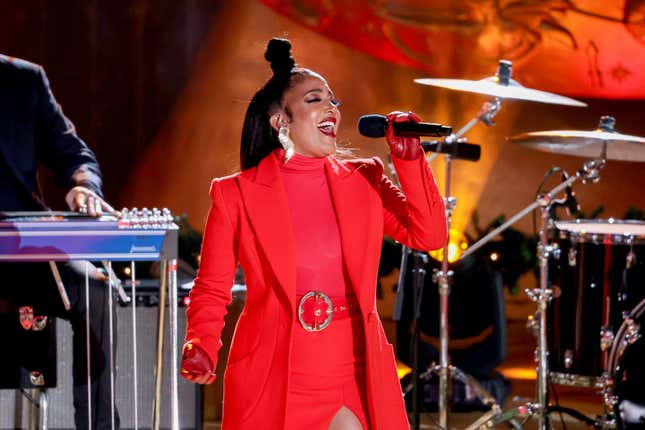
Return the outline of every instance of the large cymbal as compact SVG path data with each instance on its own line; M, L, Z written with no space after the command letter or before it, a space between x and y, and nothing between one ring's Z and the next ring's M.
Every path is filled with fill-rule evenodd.
M584 103L574 99L543 91L528 88L523 86L511 78L511 61L502 60L499 64L497 75L478 80L448 79L437 79L433 78L415 79L414 81L419 84L433 86L503 98L517 99L544 103L583 107L588 105Z
M645 162L645 138L636 136L617 133L613 128L613 117L602 117L599 129L589 131L567 130L543 131L524 133L511 137L507 140L523 146L542 151L588 158L600 158L626 161ZM607 121L611 122L611 127L604 126ZM603 157L603 148L606 148L606 153Z

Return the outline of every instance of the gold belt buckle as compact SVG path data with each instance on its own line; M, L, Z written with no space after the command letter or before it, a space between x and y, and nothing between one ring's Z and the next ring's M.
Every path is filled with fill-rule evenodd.
M314 291L310 291L301 298L298 305L298 319L302 327L309 332L315 332L323 330L330 324L333 317L333 304L330 298L322 292ZM327 306L327 310L316 309L314 312L314 323L311 325L304 321L304 313L303 304L313 297L314 303L318 303L321 298ZM326 318L322 323L318 324L315 320L315 318L320 316L322 312L326 312Z

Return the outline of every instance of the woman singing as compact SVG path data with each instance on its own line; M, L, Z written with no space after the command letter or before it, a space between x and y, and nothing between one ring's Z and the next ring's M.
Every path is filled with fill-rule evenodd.
M311 70L295 67L288 40L271 39L265 54L274 74L254 96L247 110L241 140L241 173L213 180L210 192L212 204L206 225L199 272L189 298L187 335L182 362L182 377L197 383L212 383L226 308L230 301L234 273L239 262L246 275L247 299L236 328L224 377L223 430L267 429L308 430L396 430L409 428L391 345L387 341L375 304L375 288L383 234L416 249L430 250L442 247L446 239L446 224L443 203L417 138L396 137L389 126L386 138L405 195L383 175L383 164L378 158L343 161L336 159L336 136L341 118L338 101L324 78ZM389 122L419 121L415 114L395 112L387 116Z

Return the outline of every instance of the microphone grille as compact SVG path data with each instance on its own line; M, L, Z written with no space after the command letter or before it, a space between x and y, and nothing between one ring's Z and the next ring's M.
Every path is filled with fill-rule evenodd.
M360 116L358 123L358 128L361 135L372 138L377 138L385 136L385 132L387 125L387 120L385 116L376 114L372 114L368 115Z

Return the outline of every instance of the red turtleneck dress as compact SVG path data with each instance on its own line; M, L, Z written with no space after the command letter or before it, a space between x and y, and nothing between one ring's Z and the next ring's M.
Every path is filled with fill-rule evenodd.
M365 343L360 312L350 312L348 317L333 319L325 329L315 332L308 332L297 322L293 339L285 429L325 429L338 411L344 406L354 413L361 422L364 429L368 429L365 384ZM285 189L296 248L296 289L297 299L311 291L321 291L334 300L350 303L355 303L354 294L345 278L339 229L324 169L327 158L309 158L296 154L285 164L281 165L280 172Z

